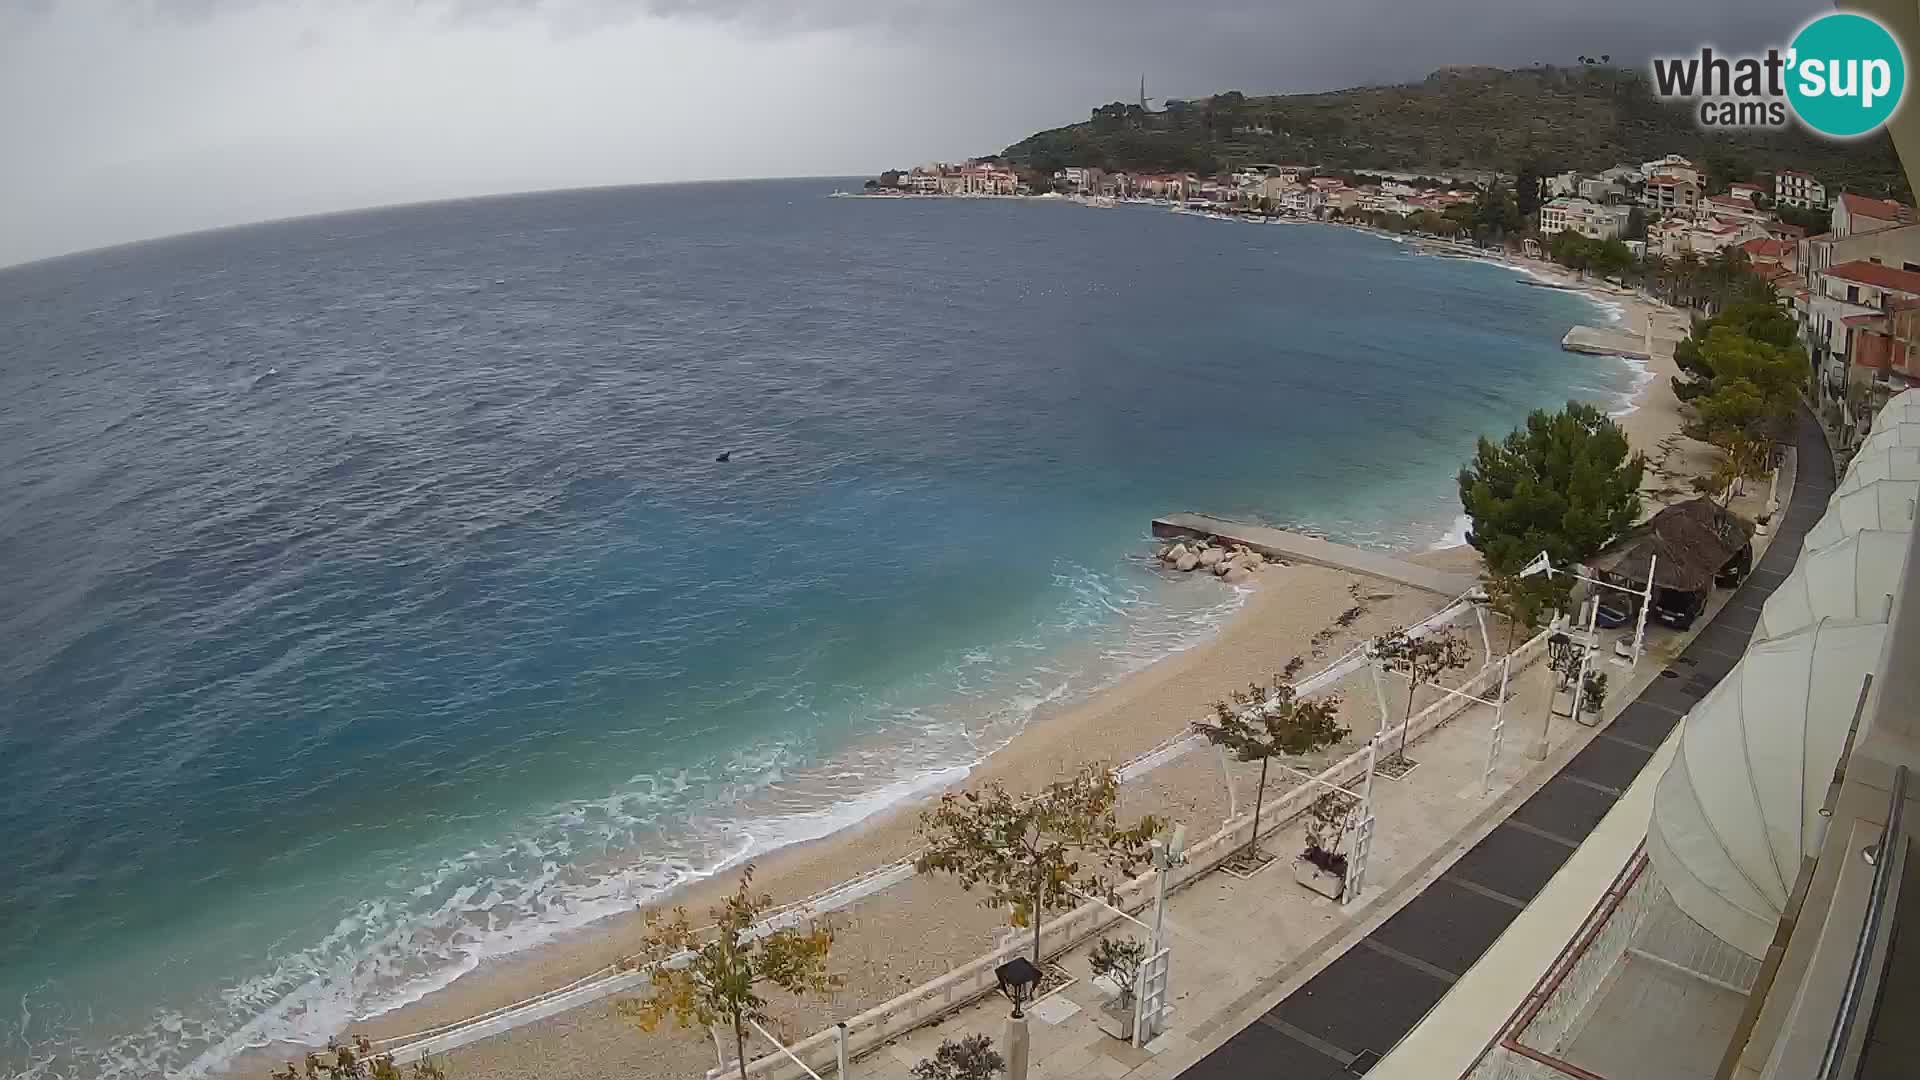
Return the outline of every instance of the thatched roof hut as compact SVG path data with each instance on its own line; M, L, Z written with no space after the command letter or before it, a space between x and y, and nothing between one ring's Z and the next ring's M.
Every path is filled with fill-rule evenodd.
M1664 507L1649 520L1629 531L1592 560L1591 565L1606 578L1631 587L1644 587L1649 562L1655 560L1655 587L1696 594L1711 588L1717 574L1747 548L1755 525L1705 497Z

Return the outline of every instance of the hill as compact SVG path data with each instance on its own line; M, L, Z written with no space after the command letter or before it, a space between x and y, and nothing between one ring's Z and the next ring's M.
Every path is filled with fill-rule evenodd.
M1846 143L1823 140L1801 130L1712 132L1699 127L1690 108L1657 100L1640 72L1596 64L1577 68L1447 68L1417 83L1298 95L1252 97L1233 91L1148 112L1119 101L1096 109L1088 121L1035 134L1005 149L1002 156L1015 166L1048 174L1071 163L1127 171L1219 171L1250 162L1301 162L1339 169L1439 172L1481 170L1515 173L1528 166L1542 175L1569 169L1592 170L1680 153L1705 166L1716 186L1783 168L1806 169L1834 189L1911 199L1902 169L1885 133Z

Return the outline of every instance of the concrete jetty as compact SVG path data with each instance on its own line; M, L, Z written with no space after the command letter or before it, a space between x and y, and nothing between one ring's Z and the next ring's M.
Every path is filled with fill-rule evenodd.
M1651 333L1642 336L1615 329L1609 329L1575 325L1563 338L1563 349L1576 352L1603 355L1615 355L1642 360L1650 360L1655 343Z
M1324 566L1430 592L1451 599L1465 592L1479 583L1473 576L1432 569L1399 559L1389 554L1339 544L1295 532L1196 513L1175 513L1154 519L1151 530L1156 537L1171 539L1192 536L1208 537L1227 544L1240 544L1273 559Z

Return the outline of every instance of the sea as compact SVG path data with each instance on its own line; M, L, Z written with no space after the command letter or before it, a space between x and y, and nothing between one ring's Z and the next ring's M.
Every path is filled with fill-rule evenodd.
M355 212L189 235L0 270L0 1075L38 1079L199 1077L263 1042L306 1041L421 997L474 969L777 847L820 836L960 775L1043 711L1207 638L1245 597L1214 579L1166 575L1151 564L1150 518L1181 509L1261 520L1371 547L1418 550L1463 539L1454 477L1478 438L1573 398L1625 409L1644 376L1623 360L1562 352L1567 327L1618 317L1578 294L1530 285L1519 271L1336 226L1235 224L1148 207L1095 208L1058 201L829 198L846 181L794 180L568 191Z

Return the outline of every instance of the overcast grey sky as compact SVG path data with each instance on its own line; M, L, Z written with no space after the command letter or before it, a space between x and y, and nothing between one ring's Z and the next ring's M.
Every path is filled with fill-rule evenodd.
M1304 91L1418 77L1443 64L1567 62L1583 51L1634 60L1711 43L1739 49L1779 42L1822 6L1790 0L739 0L0 0L0 265L117 242L308 212L519 190L704 178L867 173L898 164L992 152L1036 129L1084 119L1091 105L1131 96L1142 72L1153 96Z

